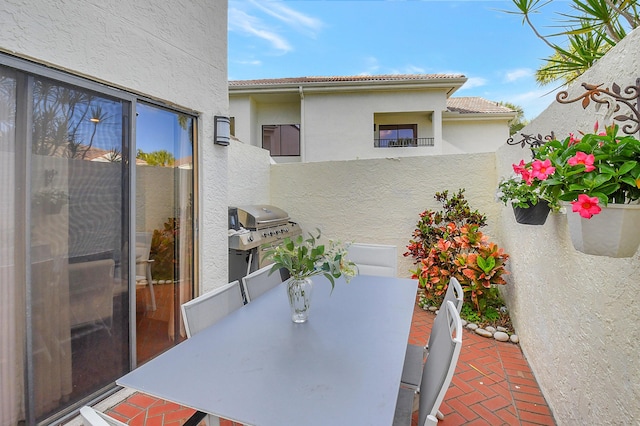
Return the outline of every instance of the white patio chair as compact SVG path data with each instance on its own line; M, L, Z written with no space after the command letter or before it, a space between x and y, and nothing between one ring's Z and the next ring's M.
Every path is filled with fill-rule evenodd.
M408 344L407 347L401 382L402 384L411 388L418 392L420 385L424 360L428 353L429 346L439 328L436 323L444 320L445 316L438 314L435 319L432 328L429 339L426 346ZM454 305L458 313L461 311L464 300L464 295L462 287L457 279L453 277L450 280L441 308L446 306L447 301L451 301Z
M83 406L80 410L80 415L82 419L85 426L127 426L127 424L120 421L106 414L96 410L89 406Z
M358 243L353 243L348 247L347 258L358 266L358 274L367 275L397 277L397 247L393 245L370 244Z
M418 426L435 426L443 416L439 409L451 382L458 360L462 344L462 323L458 312L453 302L447 300L446 305L442 307L440 314L447 319L438 323L439 330L430 342L429 353L422 372L422 385L419 395L419 409ZM393 425L394 426L410 426L411 424L415 393L412 389L400 386Z
M274 265L268 265L249 274L242 278L242 282L247 303L248 303L255 299L267 291L283 282L282 276L280 271L275 271L269 275L269 273Z
M209 326L215 323L230 313L244 305L240 283L236 280L212 291L204 294L181 305L181 309L187 335L187 337L191 337Z
M152 240L152 233L148 232L136 232L136 244L135 248L136 252L136 287L148 287L150 292L151 304L151 310L156 311L156 303L151 271L151 265L154 261L150 259L150 252Z

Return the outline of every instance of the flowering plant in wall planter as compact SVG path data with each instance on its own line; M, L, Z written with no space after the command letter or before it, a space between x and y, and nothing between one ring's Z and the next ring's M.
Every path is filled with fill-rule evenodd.
M526 172L527 180L519 172L507 179L503 179L499 184L496 194L497 199L502 202L505 206L511 205L517 222L524 224L540 225L544 224L550 209L548 205L548 201L543 198L540 189L539 181L533 181L529 172ZM518 171L518 169L522 165L513 165L514 171Z
M583 134L581 138L571 134L563 141L554 140L534 149L534 159L528 164L521 164L525 169L529 166L537 178L542 196L549 201L552 208L559 209L564 204L572 210L568 213L569 225L589 226L589 231L572 231L572 240L577 249L592 254L602 254L617 257L633 256L640 242L640 235L637 231L639 225L632 226L628 219L623 219L620 208L638 211L638 220L640 220L640 141L630 135L618 136L618 126L613 124L600 133L597 122L593 133ZM599 240L608 236L619 236L624 237L638 233L638 243L627 243L625 249L601 250L602 246L613 245ZM587 248L582 241L576 241L579 232L583 235L590 235L599 248ZM623 229L613 229L609 226L613 220L610 216L612 210L625 224ZM583 224L584 220L595 221L590 225Z
M540 182L543 195L558 205L563 201L572 204L572 211L587 219L600 213L601 207L613 203L617 204L636 203L640 198L640 141L629 135L617 136L618 125L607 126L606 131L598 133L598 123L595 124L594 133L584 134L580 139L572 134L563 141L554 140L534 150L534 162L545 162L550 169L546 179Z

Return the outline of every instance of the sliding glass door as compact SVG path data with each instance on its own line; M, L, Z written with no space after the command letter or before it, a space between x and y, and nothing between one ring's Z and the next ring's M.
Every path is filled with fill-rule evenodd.
M143 363L186 338L179 305L192 298L193 280L193 184L194 180L193 165L194 117L149 104L138 102L136 110L136 256L136 336L137 364Z
M193 151L196 117L142 102L130 94L0 55L0 210L0 426L34 425L58 421L85 403L115 389L115 380L139 363L144 362L185 338L178 307L193 296L193 234L194 188Z

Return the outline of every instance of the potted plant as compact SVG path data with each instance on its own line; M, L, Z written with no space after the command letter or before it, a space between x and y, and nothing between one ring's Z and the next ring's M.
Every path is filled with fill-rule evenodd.
M572 134L563 141L553 140L535 149L532 167L538 162L546 165L547 177L540 182L541 195L549 200L554 207L564 206L571 209L567 216L573 244L579 250L589 254L604 255L614 257L630 257L635 253L640 243L640 152L640 141L630 135L618 136L618 125L608 126L605 132L598 133L598 122L593 133L583 134L580 139ZM614 242L609 240L615 236Z
M69 197L65 191L59 189L50 188L41 191L34 195L33 202L35 205L40 206L45 214L58 214L64 205L68 203Z
M346 258L347 248L338 242L330 241L327 247L320 243L321 232L317 229L317 236L310 233L306 240L301 234L294 240L288 237L284 240L282 244L266 252L265 256L274 262L270 274L284 268L289 272L290 278L287 282L287 290L293 322L300 323L306 322L310 306L310 301L313 285L311 278L316 275L324 275L331 284L331 292L335 288L335 280L344 275L347 282L357 274L357 266Z
M511 205L513 210L516 221L521 224L538 225L543 225L546 221L550 209L547 200L541 198L540 188L538 182L528 181L524 179L522 175L517 173L508 179L504 179L499 183L496 197L506 206ZM514 165L514 170L519 166Z

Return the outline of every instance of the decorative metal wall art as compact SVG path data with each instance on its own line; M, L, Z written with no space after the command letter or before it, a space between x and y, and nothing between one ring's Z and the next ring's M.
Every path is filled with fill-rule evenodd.
M626 134L630 135L640 131L640 78L638 78L635 85L630 85L623 89L616 83L612 84L611 89L607 88L602 89L603 84L596 85L581 83L587 92L574 99L567 99L569 95L567 91L559 92L556 97L557 102L564 104L568 104L582 100L582 106L584 110L592 101L605 106L614 113L619 112L622 104L628 107L629 111L627 114L621 114L613 116L613 120L623 122L632 121L623 125L621 130Z

